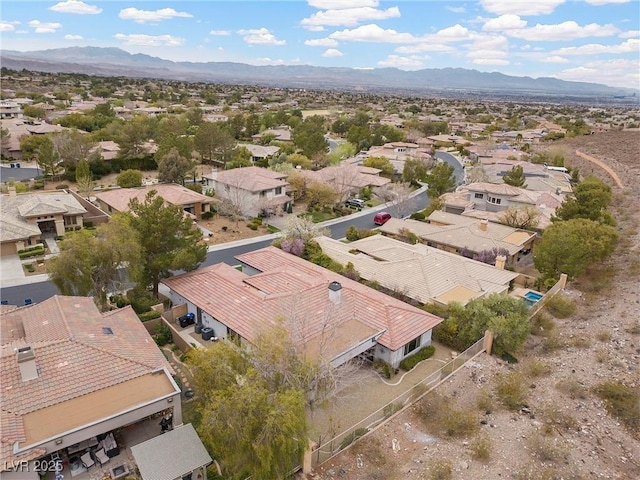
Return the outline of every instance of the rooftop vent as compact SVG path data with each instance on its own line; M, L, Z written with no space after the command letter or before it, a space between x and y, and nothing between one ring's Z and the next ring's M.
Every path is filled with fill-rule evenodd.
M337 304L341 303L341 291L342 287L340 283L336 281L334 281L330 283L328 287L329 291L329 298L332 303Z
M35 361L35 355L33 351L30 346L26 346L17 349L17 360L23 382L38 378L38 370Z
M109 327L102 327L103 334L108 335L113 335L113 330Z

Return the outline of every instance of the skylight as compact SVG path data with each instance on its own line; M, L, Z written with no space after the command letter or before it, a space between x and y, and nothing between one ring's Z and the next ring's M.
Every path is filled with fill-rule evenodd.
M102 328L103 334L108 335L113 335L113 332L111 328L109 327L104 327Z

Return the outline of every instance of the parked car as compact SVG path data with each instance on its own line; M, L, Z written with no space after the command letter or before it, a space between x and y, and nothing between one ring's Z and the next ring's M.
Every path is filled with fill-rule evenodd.
M195 323L195 314L193 313L188 313L178 318L178 323L182 329L183 328L186 327Z
M349 206L351 206L359 208L364 208L366 205L364 200L357 198L349 198L345 203Z
M384 224L391 218L391 214L387 212L378 212L374 217L374 224L379 226Z

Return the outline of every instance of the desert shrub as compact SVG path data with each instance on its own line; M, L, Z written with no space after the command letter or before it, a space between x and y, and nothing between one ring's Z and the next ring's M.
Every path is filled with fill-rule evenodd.
M438 434L444 434L451 437L457 437L469 435L477 431L480 425L475 414L465 409L458 409L455 404L439 395L435 394L426 396L418 405L418 412L425 421L428 426L436 430Z
M605 349L596 349L595 355L596 361L599 363L605 363L609 358L609 352Z
M568 452L567 447L556 440L550 440L539 434L534 434L527 439L527 443L534 456L542 462L557 462L566 459Z
M420 362L427 359L432 357L435 352L435 348L432 344L421 349L416 353L402 360L399 365L402 370L409 371L416 365Z
M542 351L545 353L551 353L566 346L566 344L563 339L562 340L558 334L552 334L547 337L542 343Z
M252 230L255 231L258 229L258 225L254 223L250 223L246 226Z
M357 227L353 225L352 225L347 228L346 233L346 239L351 242L351 241L355 241L360 239L360 237L359 232Z
M351 433L347 435L341 443L340 445L340 449L344 449L356 440L364 435L368 432L368 428L358 428L358 429Z
M161 317L161 313L159 311L153 310L149 310L151 311L144 312L138 315L138 316L142 322L143 320L143 322Z
M547 466L543 466L536 464L529 464L522 468L515 476L515 480L556 480L560 478L557 470L555 467Z
M527 392L527 386L525 385L524 376L519 372L513 371L507 374L499 376L497 380L496 389L496 394L501 403L509 409L512 410L519 410L525 403Z
M476 399L476 404L479 410L484 411L486 414L492 411L494 406L494 402L489 392L484 388L478 395Z
M207 220L213 218L214 214L214 213L210 211L206 211L202 213L202 219Z
M380 373L384 378L389 379L390 379L393 371L393 369L390 364L381 360L376 360L373 364L374 369Z
M470 447L474 459L482 461L487 461L490 459L493 447L492 443L490 438L484 435L480 435L471 442Z
M402 404L398 403L388 403L383 409L384 417L387 418L391 417L393 415L402 409Z
M429 467L429 475L427 478L430 480L450 480L453 474L453 470L451 461L444 459L437 459L432 462Z
M594 392L604 401L607 411L619 420L633 432L637 435L640 430L640 395L636 390L621 383L615 382L604 382L597 385L593 388Z
M410 215L410 219L421 220L419 221L424 221L426 217L424 213L421 211L417 212L415 212Z
M465 436L473 433L477 431L479 427L479 424L478 420L474 414L464 409L458 409L451 407L445 410L442 421L443 421L444 431L448 436L455 437Z
M532 378L535 378L549 375L551 372L551 366L547 363L542 361L536 360L532 360L525 365L524 368L526 375Z
M604 342L609 342L611 339L611 332L607 330L602 330L597 333L596 337L599 341Z
M546 308L554 317L562 319L567 318L573 315L576 311L576 306L575 302L571 299L561 294L557 294L549 300L545 306Z
M70 187L66 184L60 184L55 187L55 189L64 190L68 189Z
M541 310L532 318L530 323L531 327L531 334L536 335L543 336L547 336L556 328L555 323L553 319L543 310Z
M571 379L567 379L562 381L561 381L556 384L556 389L567 395L572 399L576 399L577 398L582 399L586 399L586 389L577 380Z
M545 408L542 414L543 428L542 432L546 435L551 435L560 430L560 432L579 429L579 425L575 418L568 413L560 410L557 406L553 405Z
M45 182L34 182L34 185L33 183L32 187L34 190L44 189L45 184L43 183Z
M590 339L585 336L580 335L576 336L572 336L569 340L569 345L576 348L586 348L590 347L591 343Z

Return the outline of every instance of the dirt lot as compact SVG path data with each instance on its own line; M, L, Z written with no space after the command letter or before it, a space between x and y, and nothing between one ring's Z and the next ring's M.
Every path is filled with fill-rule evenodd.
M592 391L593 385L610 380L622 382L638 391L640 387L640 324L638 319L640 271L640 132L613 132L563 141L570 154L570 163L586 174L594 174L613 184L604 171L575 155L576 148L603 161L618 174L624 183L624 190L615 187L613 212L616 217L621 238L618 250L611 260L569 285L566 295L577 303L577 312L568 319L555 319L555 327L530 338L518 364L510 365L496 358L483 355L438 388L437 395L443 398L445 406L427 408L424 400L406 409L391 420L318 468L312 479L342 478L350 480L395 479L488 479L510 478L520 480L557 479L640 479L640 432L627 429L608 413L603 402ZM498 380L511 372L522 375L526 396L526 409L509 410L500 402L497 388ZM463 424L465 413L471 415L470 432L452 437L442 427ZM437 397L430 394L426 399L432 404ZM440 420L434 412L446 412Z
M218 244L265 235L271 233L265 226L261 226L256 230L249 229L249 222L244 220L234 221L222 216L216 215L213 219L199 221L198 224L212 232L213 236L205 239L209 245Z

